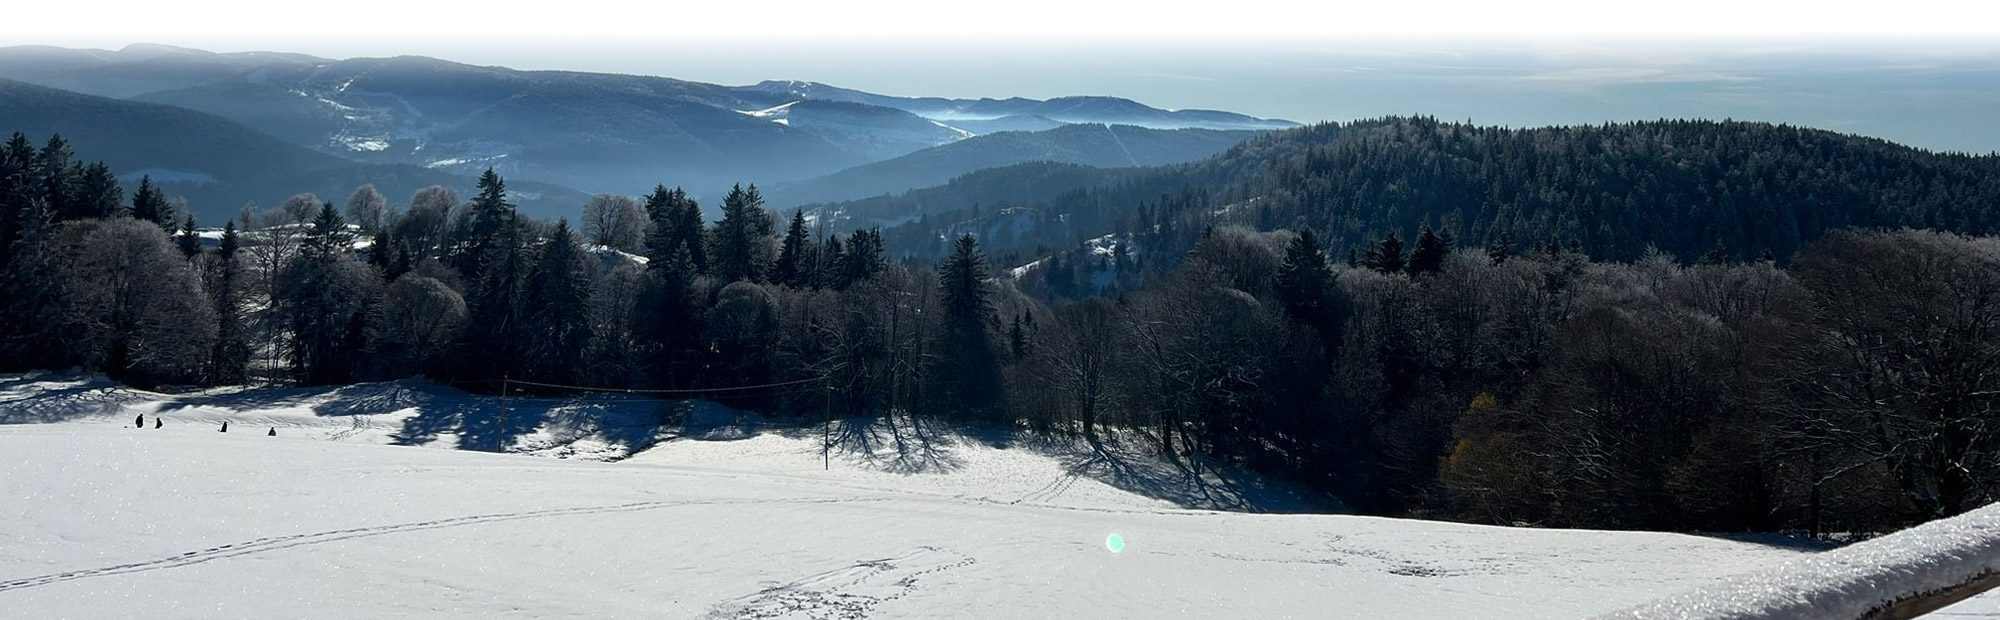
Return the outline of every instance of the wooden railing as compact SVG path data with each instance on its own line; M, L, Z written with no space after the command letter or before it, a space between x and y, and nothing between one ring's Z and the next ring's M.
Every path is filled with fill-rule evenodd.
M1994 504L1954 517L1933 521L1893 534L1788 561L1764 571L1720 579L1715 583L1600 617L1619 620L1806 620L1904 620L1920 617L2000 586L2000 504Z

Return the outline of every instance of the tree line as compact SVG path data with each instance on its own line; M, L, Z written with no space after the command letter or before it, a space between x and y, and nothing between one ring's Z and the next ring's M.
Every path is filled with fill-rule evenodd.
M1768 252L1782 262L1824 232L1849 227L1916 227L1980 234L2000 233L2000 155L1931 152L1872 138L1779 124L1736 121L1672 120L1530 128L1487 127L1423 117L1393 117L1304 127L1257 137L1209 160L1176 166L1107 170L1027 164L972 173L945 186L809 209L888 221L921 213L921 221L888 230L891 255L941 258L959 233L978 234L990 252L1030 259L1110 233L1151 236L1149 247L1175 254L1187 252L1205 227L1239 225L1261 230L1313 228L1332 245L1358 248L1392 230L1409 237L1425 226L1482 245L1507 237L1518 241L1556 237L1579 242L1593 258L1632 262L1652 247L1691 261L1719 245L1734 260L1753 260Z
M608 388L713 388L803 381L801 387L724 396L728 404L778 415L913 418L1095 439L1134 432L1188 467L1242 466L1318 488L1364 513L1557 526L1703 530L1878 530L1963 511L1991 500L2000 478L1995 402L2000 380L2000 240L1924 230L1839 230L1806 244L1786 263L1712 248L1691 262L1656 247L1629 261L1594 261L1574 236L1469 243L1448 229L1422 228L1408 240L1387 231L1355 244L1324 240L1313 228L1202 227L1181 251L1154 249L1137 232L1110 236L1082 254L1058 254L1009 273L988 263L978 236L957 235L940 261L892 260L879 228L830 234L800 211L784 218L765 209L756 186L731 188L712 223L685 191L661 186L645 197L598 196L582 209L583 232L519 215L499 175L487 171L470 200L440 186L421 190L400 210L365 186L341 208L307 194L204 233L144 187L129 201L84 191L97 182L55 141L39 151L17 134L0 157L0 221L10 232L0 273L0 368L85 368L140 386L220 385L264 380L326 385L422 375L481 391L501 378Z

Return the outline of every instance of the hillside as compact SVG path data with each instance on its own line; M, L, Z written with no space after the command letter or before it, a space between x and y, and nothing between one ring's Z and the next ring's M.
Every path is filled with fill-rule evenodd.
M1252 131L1225 131L1202 129L1162 130L1123 125L1073 124L1035 132L1009 131L978 136L807 180L774 186L769 193L771 204L781 207L799 204L848 200L934 186L970 172L1028 162L1054 162L1107 168L1153 166L1181 163L1207 158L1258 134Z
M819 469L818 434L757 432L728 425L659 444L623 462L605 463L367 444L409 437L407 419L444 421L433 445L451 446L457 430L484 423L496 401L418 384L361 385L337 390L251 390L166 397L85 381L15 377L0 385L0 447L20 459L0 486L22 509L0 513L9 542L0 559L0 606L68 617L113 618L190 614L241 617L426 617L661 615L676 617L1104 617L1340 617L1457 618L1476 608L1483 618L1587 617L1800 556L1796 549L1677 534L1507 528L1334 515L1268 515L1181 509L1066 472L1093 467L1089 452L1058 459L1031 445L879 435L878 452L837 452L828 469ZM516 412L547 411L541 429L575 428L601 411L589 401L553 406L515 398ZM513 445L524 449L553 435L534 432ZM149 428L130 427L144 413Z
M78 154L103 159L129 188L146 174L163 183L168 195L186 198L202 223L215 223L234 217L245 202L252 201L269 208L298 192L312 192L331 200L342 200L359 185L373 183L384 193L400 201L421 187L438 183L466 192L473 186L471 178L405 165L367 165L302 148L217 116L164 105L92 96L0 79L0 132L20 131L39 141L59 132ZM525 181L513 185L516 201L529 211L547 215L570 212L588 198L573 190Z
M1215 111L1168 111L1113 97L980 100L891 97L803 82L769 82L743 88L658 77L477 66L417 56L336 60L281 53L217 53L155 45L136 45L115 51L26 46L0 48L0 77L80 92L167 104L222 116L302 147L366 163L411 165L469 176L491 166L510 178L533 179L600 193L640 194L659 183L682 186L698 196L741 182L774 183L805 179L996 131L1052 128L1067 124L1123 124L1158 128L1271 129L1295 124Z
M1127 99L1107 96L1071 96L1040 100L1021 97L968 99L887 96L813 82L773 80L731 90L741 93L758 93L798 98L851 102L898 109L954 124L965 123L968 129L982 123L1004 121L1015 126L990 131L1019 130L1020 124L1063 123L1125 125L1162 129L1199 128L1223 130L1265 130L1297 127L1298 123L1277 119L1262 119L1229 112L1212 110L1162 110Z
M1145 221L1153 224L1151 243L1184 252L1207 225L1241 224L1260 229L1312 226L1341 254L1394 230L1408 239L1425 223L1452 232L1462 244L1483 245L1503 235L1520 245L1552 236L1579 241L1595 257L1630 260L1654 246L1689 260L1721 244L1732 259L1754 259L1766 251L1782 259L1828 230L1844 227L1929 227L1971 234L1991 234L2000 224L2000 156L1929 152L1876 139L1819 130L1743 121L1672 121L1515 129L1438 122L1427 118L1392 118L1274 132L1197 163L1072 178L1076 191L1049 196L1018 195L1002 184L955 184L917 191L931 217L890 235L891 250L930 256L939 230L997 214L972 214L970 205L1010 203L1043 211L1042 223L1002 242L992 251L1072 244ZM813 207L830 212L877 213L908 207L908 198L880 197ZM997 178L1035 174L1025 170L982 173Z

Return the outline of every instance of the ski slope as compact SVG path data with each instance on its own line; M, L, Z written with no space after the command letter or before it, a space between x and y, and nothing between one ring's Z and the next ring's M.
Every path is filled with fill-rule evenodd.
M465 417L472 397L429 385L362 386L341 391L279 390L157 395L82 379L0 380L0 434L0 557L0 617L73 618L1578 618L1607 613L1804 556L1802 550L1677 534L1510 528L1326 514L1260 514L1184 508L1205 503L1251 509L1303 508L1304 496L1228 474L1181 475L1113 447L1102 453L943 435L917 426L861 431L823 462L818 433L744 429L728 414L695 415L689 436L651 436L637 443L613 421L641 415L636 404L517 400L509 407L540 426L502 439L517 452L583 457L567 459L446 449L472 433L434 432L418 443L409 430L439 407ZM146 429L130 425L139 411L148 415Z

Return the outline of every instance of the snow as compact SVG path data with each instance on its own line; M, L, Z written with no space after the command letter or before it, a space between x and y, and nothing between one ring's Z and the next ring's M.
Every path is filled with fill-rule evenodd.
M84 618L946 618L1576 618L1611 612L1734 574L1786 566L1805 552L1784 547L1678 534L1513 528L1340 515L1231 512L1313 508L1310 497L1235 471L1194 474L1146 455L1134 439L1112 434L1101 450L1087 444L945 430L914 421L824 429L845 441L822 462L821 428L780 426L711 404L679 405L630 397L482 398L420 379L332 388L232 388L163 395L70 374L0 375L0 498L0 616ZM516 435L495 431L502 410ZM502 446L513 455L454 449Z
M956 133L959 139L969 138L978 135L974 133L933 119L925 119L938 127L946 129Z
M794 101L760 110L735 110L736 112L757 118L768 120L774 123L789 126L788 109L800 101Z
M383 139L370 137L341 137L336 140L352 151L365 152L378 152L385 151L391 146L389 142Z
M1664 598L1630 609L1602 617L1608 619L1771 619L1862 618L1891 604L2000 574L2000 503L1950 518L1938 520L1903 531L1818 554L1792 559L1773 567ZM2000 607L1991 601L1973 601L1965 607L1993 610Z

